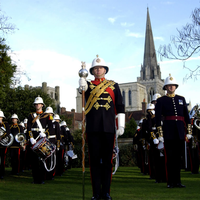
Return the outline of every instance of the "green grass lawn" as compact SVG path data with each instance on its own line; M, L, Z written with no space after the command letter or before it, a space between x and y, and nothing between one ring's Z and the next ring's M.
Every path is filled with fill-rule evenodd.
M192 174L189 172L182 171L181 176L182 184L186 185L186 188L174 188L170 189L166 188L166 183L155 183L154 184L155 180L150 180L148 175L142 175L137 167L120 167L116 173L113 177L111 187L111 195L114 200L152 199L172 199L176 200L183 199L200 199L200 174ZM55 180L51 181L45 181L45 185L30 184L33 180L31 175L31 171L26 171L18 176L14 176L10 175L11 168L6 168L6 174L4 179L0 181L0 200L20 200L24 199L31 200L52 200L56 199L79 200L83 199L82 178L82 169L78 168L71 169L65 172L62 177L55 177ZM91 186L89 169L86 167L85 178L85 200L90 200L92 195L92 188Z

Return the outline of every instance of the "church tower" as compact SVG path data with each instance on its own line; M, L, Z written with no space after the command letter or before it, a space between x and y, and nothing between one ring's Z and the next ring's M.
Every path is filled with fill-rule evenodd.
M164 91L162 90L163 84L164 84L162 79L161 78L161 74L160 67L157 62L156 52L155 49L153 35L150 18L149 11L148 7L147 9L147 13L146 28L145 38L144 53L143 65L141 65L140 75L141 76L137 78L137 81L143 85L146 86L147 98L148 98L147 101L148 103L151 102L152 98L155 93L160 93L158 94L164 95Z

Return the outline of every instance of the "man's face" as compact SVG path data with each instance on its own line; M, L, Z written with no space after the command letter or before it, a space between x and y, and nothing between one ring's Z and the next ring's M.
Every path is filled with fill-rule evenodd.
M152 101L151 103L155 105L156 105L157 101Z
M176 85L166 85L165 87L167 91L168 94L173 94L174 93L176 89Z
M12 119L13 124L16 124L18 120L15 118Z
M4 117L0 117L0 122L2 122L3 118Z
M43 106L43 104L34 104L36 109L36 111L41 111Z
M106 71L106 69L102 66L97 66L93 68L93 74L95 78L104 78Z

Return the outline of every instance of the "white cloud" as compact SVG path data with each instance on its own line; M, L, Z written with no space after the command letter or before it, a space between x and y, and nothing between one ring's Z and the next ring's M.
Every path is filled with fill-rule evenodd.
M163 37L154 37L154 41L157 40L159 40L164 41Z
M113 71L122 71L126 69L132 69L137 67L141 67L139 65L137 66L130 66L118 68L113 69Z
M169 5L171 5L175 3L170 1L164 1L166 2L162 2L162 4Z
M30 81L25 77L22 78L22 87L26 84L33 86L41 86L43 82L47 82L47 86L53 87L60 86L60 96L61 106L66 108L67 110L71 110L72 108L76 108L76 89L78 86L78 81L79 79L78 72L81 68L81 63L78 59L61 54L52 51L46 50L21 50L23 51L15 52L16 56L15 60L18 65L30 75L31 81Z
M125 27L129 27L134 26L134 23L130 23L125 22L121 23L121 26Z
M108 18L108 21L112 23L114 23L116 20L116 18Z
M132 37L141 38L145 37L141 34L139 33L129 32L131 31L127 29L125 32L125 35L128 37Z

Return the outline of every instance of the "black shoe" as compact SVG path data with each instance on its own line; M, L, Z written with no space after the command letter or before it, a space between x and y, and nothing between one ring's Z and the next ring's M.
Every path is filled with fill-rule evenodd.
M102 199L107 200L112 200L112 199L108 193L102 197L104 198Z
M160 183L160 181L155 181L155 183Z
M100 199L99 195L95 195L90 199L93 200L100 200Z
M173 184L169 184L168 183L167 188L173 188Z
M175 187L184 188L187 186L180 184L182 183L178 183L178 185L177 183Z
M32 184L45 184L45 182L44 181L40 182L34 182L33 180Z

